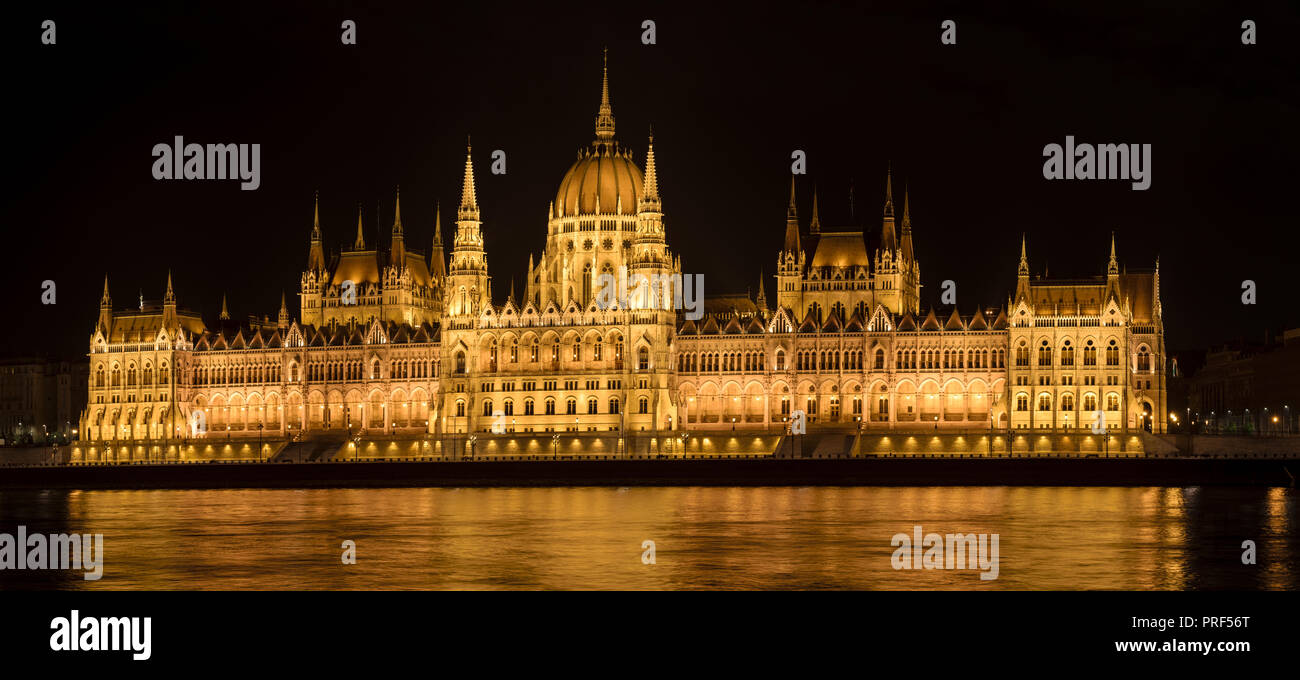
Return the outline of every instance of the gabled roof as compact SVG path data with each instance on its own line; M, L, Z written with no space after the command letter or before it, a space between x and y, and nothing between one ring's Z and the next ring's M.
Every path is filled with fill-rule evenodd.
M957 308L955 306L952 312L944 326L944 330L965 330L966 326L958 312Z
M928 330L940 330L941 326L938 320L934 309L931 307L928 313L921 325L921 330L925 331Z

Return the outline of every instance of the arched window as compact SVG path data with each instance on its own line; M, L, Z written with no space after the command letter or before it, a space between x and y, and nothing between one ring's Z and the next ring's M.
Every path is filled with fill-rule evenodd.
M555 400L552 398L547 398L544 405L545 409L545 415L555 415Z
M1109 341L1106 351L1106 362L1107 366L1119 366L1119 350L1116 341L1113 339Z
M1083 366L1095 366L1097 362L1097 350L1092 340L1088 340L1083 352Z
M1151 369L1151 356L1147 347L1144 345L1139 347L1137 358L1137 371L1149 372Z
M97 366L96 373L96 386L101 388L105 386L105 370L102 363Z
M577 411L576 410L576 399L572 398L566 399L566 415L575 415Z
M596 338L593 345L593 357L592 357L594 361L602 361L602 343L600 338Z
M371 379L375 380L380 379L381 373L380 362L377 358L372 362L372 366Z
M1043 392L1038 399L1038 411L1051 411L1051 396Z
M1074 397L1070 394L1064 394L1061 399L1061 411L1074 411Z
M1026 342L1022 340L1016 350L1016 367L1025 367L1029 366L1029 350Z
M524 401L524 415L529 416L534 415L534 399L529 398Z
M1047 340L1043 340L1039 349L1038 356L1038 365L1041 367L1050 367L1052 360L1052 351Z
M537 362L539 353L539 340L535 338L532 342L530 348L530 362Z
M510 416L514 416L514 408L513 401L509 399L506 399L503 404L503 411L504 415Z
M1088 393L1084 395L1083 402L1083 410L1087 412L1092 412L1096 410L1097 404L1096 395L1092 393Z
M612 414L618 414L619 412L620 403L618 398L611 398L609 401L609 412Z
M643 396L639 398L638 403L638 412L641 414L645 414L649 412L648 407L648 398Z
M1028 395L1024 393L1017 394L1016 409L1018 411L1028 411Z
M1107 394L1107 411L1119 411L1119 399L1118 395L1114 393Z
M463 375L466 371L466 362L465 353L462 351L458 351L455 356L455 373L458 375Z
M649 363L649 352L647 348L643 347L638 349L638 370L646 370L650 368Z
M465 402L462 400L458 400L456 403L456 417L465 417Z
M483 403L483 416L493 416L493 402L490 400L485 400Z
M587 406L587 413L593 415L598 413L598 401L595 397L591 397L588 401Z
M878 348L875 353L875 357L874 370L883 370L884 368L885 355L883 349Z
M1065 340L1061 352L1061 366L1074 366L1074 349L1069 340Z

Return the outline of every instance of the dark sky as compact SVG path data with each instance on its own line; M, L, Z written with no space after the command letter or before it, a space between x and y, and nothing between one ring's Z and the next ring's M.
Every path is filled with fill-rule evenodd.
M1058 3L1034 9L915 3L748 4L665 7L658 3L390 4L380 7L316 2L298 5L214 3L142 10L121 4L7 10L7 111L4 286L10 293L0 354L85 354L105 272L117 307L160 297L170 267L181 303L215 320L224 291L235 316L275 314L282 290L294 296L307 255L313 191L319 190L327 246L352 241L358 202L364 206L368 239L391 227L394 188L400 184L408 245L427 250L440 200L448 239L459 194L465 136L472 133L490 268L498 298L521 283L528 255L544 246L546 208L577 150L591 142L599 89L601 47L608 46L617 137L643 161L647 128L653 126L670 245L711 294L752 290L763 268L774 300L773 265L782 241L792 149L807 151L810 174L800 180L800 211L806 225L816 182L825 229L849 223L849 186L855 187L858 220L877 236L887 163L909 187L925 305L938 303L941 280L956 281L960 308L1003 304L1014 287L1020 235L1026 232L1033 273L1075 277L1103 273L1112 230L1124 265L1147 269L1160 256L1168 345L1190 349L1300 323L1296 277L1297 105L1297 17L1278 3L1236 3L1221 9L1188 8L1184 3ZM1045 181L1042 148L1068 135L1081 141L1153 144L1153 182L1145 193L1122 182ZM231 181L154 181L151 148L180 134L193 143L261 143L261 189L243 192ZM1245 17L1258 22L1260 45L1241 46L1239 25ZM346 18L358 22L358 45L342 46L339 25ZM940 45L940 21L958 21L958 45ZM507 175L487 172L492 149L507 151ZM40 23L57 21L57 46L40 45ZM1241 281L1257 281L1258 305L1241 305ZM641 21L656 20L658 45L641 45ZM41 305L41 281L57 282L57 305Z

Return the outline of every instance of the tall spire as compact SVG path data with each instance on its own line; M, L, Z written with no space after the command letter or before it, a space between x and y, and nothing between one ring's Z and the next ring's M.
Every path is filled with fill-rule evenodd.
M796 204L795 183L793 174L791 177L791 186L790 199L787 214L787 221L783 252L797 254L802 252L799 227Z
M433 244L435 248L439 248L442 246L443 242L441 231L440 201L436 202L435 231Z
M319 209L319 193L317 190L314 195L314 209L313 228L311 234L311 239L314 241L322 239L320 228Z
M880 250L891 253L898 249L894 224L894 213L892 187L892 162L887 172L887 179L886 196L882 228Z
M358 216L356 238L352 249L360 251L365 249L362 218L362 210L360 204L358 204Z
M106 273L105 277L103 290L101 298L101 306L103 306L111 304L111 299L109 289L108 275Z
M175 298L173 288L171 272L169 268L167 279L166 290L164 298L164 304L175 304Z
M219 317L220 320L229 320L230 316L228 312L226 296L223 292L222 307Z
M763 312L767 312L767 304L765 292L765 286L764 281L765 277L762 269L760 269L760 276L758 282L758 291L756 301L756 305L759 310Z
M902 220L902 241L901 245L904 260L909 262L914 259L910 215L909 194L906 182L905 184L903 213Z
M884 216L887 218L892 218L894 214L892 187L892 162L888 165L887 176L886 198L884 208Z
M1108 275L1117 275L1119 270L1118 267L1116 252L1115 239L1114 232L1112 232L1111 245L1108 266Z
M795 184L795 179L793 173L791 176L790 195L787 213L787 221L797 219Z
M479 213L476 198L476 193L472 160L472 146L467 137L467 150L462 189L462 199L458 212L458 220L479 220Z
M287 328L289 324L289 317L287 309L286 298L284 292L282 291L281 305L278 317L278 327L282 329Z
M403 233L403 229L400 218L400 185L398 185L396 190L395 209L395 221L391 232L395 235L400 235Z
M596 119L595 130L597 142L611 142L614 137L615 125L610 102L607 59L607 47L604 51L604 57L601 100Z
M810 226L810 233L816 235L820 233L820 224L818 204L818 196L816 188L814 186L814 194L812 212Z
M404 236L403 229L400 218L400 185L397 189L395 203L395 220L392 228L390 254L390 264L401 269L405 269L406 263L406 251L404 245Z
M638 211L646 211L659 212L661 207L660 199L658 191L657 173L655 160L653 131L652 127L649 136L646 165L644 177L642 196Z
M441 230L441 224L440 201L436 205L435 227L432 247L430 255L430 272L435 281L440 285L446 274L446 262L443 249L443 240Z
M1022 240L1018 272L1018 276L1029 276L1029 267L1027 259L1025 235L1022 232Z

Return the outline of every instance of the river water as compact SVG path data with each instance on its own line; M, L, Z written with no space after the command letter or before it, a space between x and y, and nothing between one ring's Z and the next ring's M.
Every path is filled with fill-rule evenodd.
M0 532L104 534L103 577L87 582L80 571L0 570L0 588L123 589L952 589L1296 589L1298 496L1281 489L1198 487L1188 488L1024 487L626 487L263 490L0 491ZM895 534L911 535L918 524L924 533L998 534L998 578L981 581L979 570L895 569L891 562ZM1242 564L1243 541L1255 542L1255 565ZM355 541L355 564L343 564L345 540ZM648 561L646 540L654 543L654 564Z

